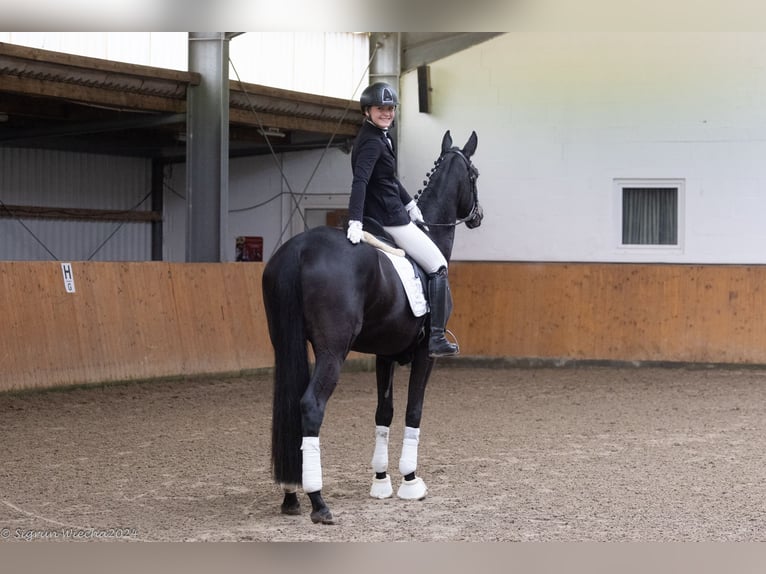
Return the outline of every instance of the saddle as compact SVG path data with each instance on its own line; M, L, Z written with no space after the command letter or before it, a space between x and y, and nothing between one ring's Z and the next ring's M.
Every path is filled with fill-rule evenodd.
M387 233L382 225L375 219L364 215L363 220L363 229L371 234L380 241L394 248L397 248L394 239Z
M399 249L391 235L387 232L385 230L382 224L375 219L368 216L363 216L363 226L364 230L372 234L375 238L391 247L393 249ZM417 263L407 255L404 255L425 275L423 271ZM417 226L427 232L427 228L420 222L414 222Z
M417 317L422 317L429 311L428 302L428 290L424 288L428 281L427 275L417 262L404 252L399 249L394 240L377 220L369 217L364 217L363 222L364 229L379 241L391 249L379 249L390 259L400 278L405 289L413 314ZM398 250L404 253L404 257L392 254L391 250Z

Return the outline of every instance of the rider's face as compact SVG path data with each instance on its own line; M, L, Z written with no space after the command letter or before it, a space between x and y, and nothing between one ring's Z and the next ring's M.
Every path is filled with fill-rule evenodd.
M371 106L368 110L367 114L371 121L378 127L382 129L386 129L389 128L394 119L396 109L395 106L388 105L386 106Z

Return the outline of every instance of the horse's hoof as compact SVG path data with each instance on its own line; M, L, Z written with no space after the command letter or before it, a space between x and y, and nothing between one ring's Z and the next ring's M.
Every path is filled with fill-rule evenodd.
M382 499L389 498L393 495L393 491L390 476L388 475L382 479L373 478L373 481L370 492L370 496L377 499Z
M281 513L285 515L301 515L301 508L300 503L289 504L283 503L281 506Z
M296 491L286 491L284 497L283 501L281 505L281 513L287 515L299 515L301 512L301 508L299 499Z
M315 511L311 513L311 519L314 524L319 523L331 525L335 523L333 516L331 512L328 508L323 508L323 509Z
M397 495L399 498L407 500L420 500L426 497L427 492L427 488L422 478L418 477L410 481L403 480L398 490Z

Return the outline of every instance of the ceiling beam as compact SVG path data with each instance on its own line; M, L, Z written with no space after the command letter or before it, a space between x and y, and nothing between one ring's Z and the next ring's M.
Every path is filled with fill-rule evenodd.
M403 73L446 57L500 35L502 32L486 33L402 33L402 47L401 69Z
M24 129L9 129L0 131L0 142L15 142L43 138L77 136L100 133L149 128L177 124L185 125L186 119L186 114L166 114L120 120L73 123L40 128Z

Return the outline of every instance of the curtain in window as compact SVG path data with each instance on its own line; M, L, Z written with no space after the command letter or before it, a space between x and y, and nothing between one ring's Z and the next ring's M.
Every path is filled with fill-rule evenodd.
M678 188L623 188L623 225L622 244L627 245L676 245L678 241Z

